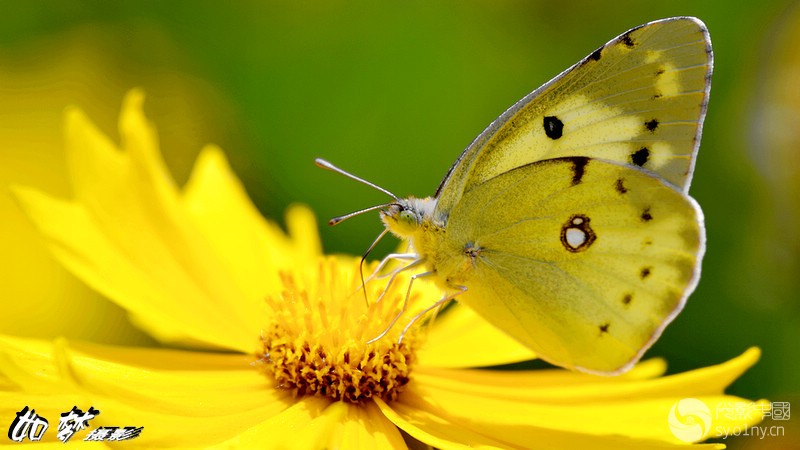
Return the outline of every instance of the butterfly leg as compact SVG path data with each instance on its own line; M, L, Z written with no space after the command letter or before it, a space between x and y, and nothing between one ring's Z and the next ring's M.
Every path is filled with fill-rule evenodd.
M375 279L381 279L393 276L406 269L406 267L401 267L384 274L377 275L386 267L391 260L412 260L418 258L418 255L414 253L393 253L388 255L381 260L377 268L365 280L362 276L362 285L359 289L366 293L365 284ZM369 306L369 302L367 300L367 306ZM388 282L386 287L388 288Z
M424 272L411 276L408 286L407 292L400 311L393 319L389 325L377 336L366 342L368 344L375 342L385 336L397 322L402 315L406 312L413 283L418 278L433 275L435 272ZM418 264L423 260L418 260L405 267L408 268L417 264ZM387 288L384 293L388 290L388 286L394 277L387 283ZM381 297L384 296L382 292Z
M390 232L386 229L379 234L362 256L359 265L359 271L361 275L362 289L364 293L366 305L369 306L369 302L365 287L367 282L375 278L379 279L389 276L393 277L398 273L407 268L401 268L384 275L377 275L391 260L410 259L415 259L419 256L410 252L410 243L405 253L393 253L388 255L382 259L378 266L369 277L365 279L363 275L363 267L366 259L371 252L380 241ZM383 296L382 293L376 302L380 300ZM391 282L387 283L387 289Z
M458 286L458 291L444 296L439 300L413 317L409 322L404 328L400 335L398 340L398 344L401 343L403 338L410 328L420 319L428 313L433 310L438 311L448 301L453 299L467 290L466 286Z
M401 269L397 269L385 274L379 274L388 264L390 262L394 260L413 260L419 258L419 255L415 253L392 253L385 256L378 265L371 275L366 278L365 282L368 282L374 279L380 279L388 277L394 274L398 270L403 270Z
M395 280L397 275L402 272L408 270L417 266L425 262L423 259L417 259L410 263L404 266L393 271L382 292L376 300L376 303L379 303L388 291L390 286ZM409 293L410 291L410 286L413 281L415 277L427 274L431 274L427 272L423 274L417 274L411 277L411 281L409 283ZM404 304L404 308L407 301L408 295Z
M362 288L364 295L365 303L368 308L369 306L369 300L367 295L366 286L366 281L363 274L363 267L366 259L371 252L380 241L388 234L389 230L385 229L379 234L362 256L359 263L359 273L361 278L362 284Z

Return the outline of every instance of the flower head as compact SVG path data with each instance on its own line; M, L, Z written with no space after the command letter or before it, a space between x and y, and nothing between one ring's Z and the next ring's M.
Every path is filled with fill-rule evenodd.
M395 302L401 294L396 284L389 286L384 296L388 300L372 303L365 299L379 297L382 293L374 282L366 283L366 298L357 298L364 293L353 288L360 283L358 262L349 263L332 259L321 261L315 275L317 279L307 280L286 273L282 278L285 291L277 298L268 298L271 323L262 331L262 346L259 352L259 360L268 376L279 388L292 391L295 396L320 395L336 400L352 403L361 403L374 397L389 401L395 400L408 382L417 341L413 331L400 340L396 328L392 328L388 334L372 343L367 343L381 333L381 327L386 326L386 320L400 313ZM409 301L419 299L418 294Z
M121 150L75 109L67 113L67 150L75 198L69 201L55 199L28 188L16 188L18 198L58 259L89 285L129 311L134 321L169 348L127 348L58 340L50 343L7 336L0 338L2 417L11 417L26 405L35 406L39 415L55 417L75 404L100 410L92 425L145 427L135 442L144 446L193 446L296 448L405 448L409 439L440 448L670 448L685 443L670 428L670 412L677 401L690 396L707 405L744 400L723 394L723 389L759 358L755 348L726 363L663 378L664 362L645 361L623 376L607 378L559 370L513 371L470 369L530 359L533 354L461 306L451 307L427 327L392 327L381 339L373 340L399 316L398 324L405 323L440 297L435 287L418 282L406 300L407 276L401 273L391 286L375 278L362 285L358 258L343 256L323 257L311 212L295 206L287 214L288 235L260 216L216 147L204 148L186 188L178 189L160 159L155 132L141 114L142 94L134 91L126 99L120 123ZM761 419L760 413L704 421L701 438L719 434L719 426L747 426Z

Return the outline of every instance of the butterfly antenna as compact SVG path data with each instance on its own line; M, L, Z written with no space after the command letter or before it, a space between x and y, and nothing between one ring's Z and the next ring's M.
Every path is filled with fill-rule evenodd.
M338 224L350 218L361 214L367 212L379 209L385 208L394 203L385 204L377 205L363 209L352 212L344 215L332 218L328 221L328 225L333 226Z
M315 163L318 167L335 172L366 185L371 187L390 196L396 201L400 200L398 197L389 191L375 184L354 175L335 166L329 162L325 160L320 158L316 158ZM364 212L369 210L359 211Z
M315 158L315 163L318 167L335 172L356 181L373 188L391 197L395 202L399 202L399 198L391 192L373 183L352 174L340 168L321 158ZM362 283L362 287L367 305L369 307L369 302L366 290L366 282L363 273L363 266L366 259L369 254L383 237L390 231L386 228L373 242L363 255L359 264L359 270ZM379 209L386 208L394 203L390 203L377 205L359 210L340 216L332 218L328 222L329 226L334 226L348 219L361 214Z

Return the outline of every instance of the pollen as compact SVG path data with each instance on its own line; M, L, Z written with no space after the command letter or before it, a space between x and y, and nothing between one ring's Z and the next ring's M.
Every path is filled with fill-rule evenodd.
M403 328L410 318L404 313L394 326L380 339L367 343L382 332L400 314L405 295L407 277L399 277L387 288L386 279L369 281L363 286L356 264L344 264L331 257L320 264L318 272L306 277L281 274L284 289L281 295L267 298L266 302L274 321L262 330L261 347L257 353L260 368L278 389L290 391L296 396L323 396L350 403L360 403L376 397L386 401L394 401L411 381L415 344L418 340L416 328L412 328L403 334ZM410 304L420 296L411 295Z

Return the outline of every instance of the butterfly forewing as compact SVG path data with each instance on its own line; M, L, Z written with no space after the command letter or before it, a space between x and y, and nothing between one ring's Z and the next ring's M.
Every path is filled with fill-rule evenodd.
M649 23L633 29L616 38L517 103L490 125L465 151L451 169L437 192L438 210L446 216L465 191L502 173L533 162L559 157L585 156L614 161L651 170L684 191L688 190L709 95L712 58L709 35L703 23L693 18L674 18Z

